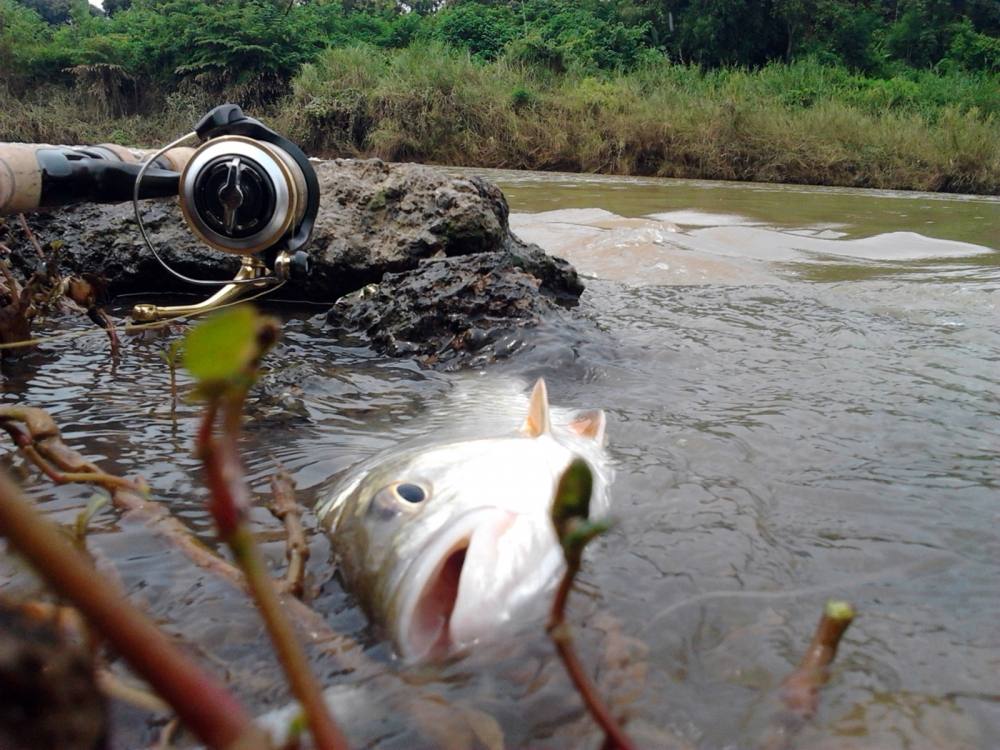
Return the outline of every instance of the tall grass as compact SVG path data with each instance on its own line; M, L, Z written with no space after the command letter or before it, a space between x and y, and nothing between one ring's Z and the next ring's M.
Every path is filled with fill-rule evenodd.
M462 165L1000 194L1000 86L996 75L913 73L891 79L869 79L839 68L808 61L757 69L703 70L657 61L626 74L594 76L572 71L562 74L504 59L484 65L460 51L437 45L415 45L395 51L359 46L328 49L315 63L304 66L273 111L260 114L316 156L363 156ZM4 101L0 93L0 139L86 141L113 139L149 145L189 128L202 101L176 95L152 118L105 120L74 116L71 95L57 95L33 104Z
M16 97L0 84L0 141L66 144L93 144L107 142L146 147L161 145L189 131L207 110L218 103L202 91L194 89L150 98L156 100L140 114L113 117L89 92L57 85L44 86Z

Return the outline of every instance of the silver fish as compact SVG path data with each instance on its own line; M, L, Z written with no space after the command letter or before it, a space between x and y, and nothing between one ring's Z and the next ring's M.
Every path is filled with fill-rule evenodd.
M519 429L513 419L509 435L411 448L374 460L352 474L317 511L331 538L346 585L358 596L371 618L386 629L401 656L409 662L434 661L496 637L510 626L542 612L565 563L549 516L556 482L575 456L586 460L595 474L590 516L598 517L606 512L611 471L604 448L605 418L603 411L578 412L564 420L549 407L545 382L539 379L531 394L527 415Z

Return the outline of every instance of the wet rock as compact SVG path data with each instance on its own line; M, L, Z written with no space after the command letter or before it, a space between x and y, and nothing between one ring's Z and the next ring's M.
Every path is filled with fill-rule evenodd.
M31 229L42 244L61 242L61 269L64 274L92 273L107 278L111 294L130 292L198 292L205 289L183 282L167 272L143 245L130 204L100 205L89 204L28 216ZM182 274L198 278L213 279L231 279L239 267L239 258L205 248L186 228L178 208L173 201L146 201L144 205L144 220L151 239L163 258ZM22 276L30 275L39 262L37 256L17 224L9 220L9 243L13 253L12 264Z
M549 282L538 269L531 253L491 252L450 258L424 260L411 272L386 274L382 282L341 298L328 314L328 320L342 330L363 332L375 350L394 356L414 357L426 365L447 369L481 365L510 355L525 346L527 330L539 324L543 317L558 313L563 281Z
M535 258L534 274L548 283L564 300L575 299L582 289L569 265L549 260L538 247L526 245L509 232L507 201L496 186L480 178L451 177L443 171L419 165L387 164L378 160L338 160L315 163L321 190L321 206L309 251L315 267L308 280L282 289L282 296L332 302L342 295L381 280L384 274L415 269L421 260L437 256L459 256L484 252L508 252ZM109 280L111 293L140 292L205 291L173 277L160 266L144 246L134 220L131 203L107 206L84 205L30 217L32 227L41 242L62 241L64 272L97 272ZM153 244L177 270L191 277L217 279L232 278L239 265L238 258L205 248L187 231L175 201L146 202L143 216ZM37 265L37 257L16 225L11 227L8 240L15 252L14 264L23 273Z

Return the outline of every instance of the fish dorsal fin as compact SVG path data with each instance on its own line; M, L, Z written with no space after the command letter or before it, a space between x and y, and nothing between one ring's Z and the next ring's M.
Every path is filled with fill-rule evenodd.
M568 425L568 427L571 431L582 437L590 439L602 445L604 444L606 427L606 416L602 409L578 413Z
M550 413L546 386L543 378L539 378L536 382L531 394L528 414L520 430L529 437L537 437L551 431Z

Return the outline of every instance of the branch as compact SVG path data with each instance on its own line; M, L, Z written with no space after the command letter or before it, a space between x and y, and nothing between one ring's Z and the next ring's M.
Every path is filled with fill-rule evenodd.
M113 647L175 710L191 731L212 748L240 748L264 750L270 746L266 735L254 725L246 711L215 677L205 672L186 657L171 640L103 578L97 575L87 558L74 548L61 531L35 511L6 476L0 473L0 525L11 545L28 560L53 589L72 603L95 629L99 630Z
M46 260L46 255L41 245L28 224L25 214L21 213L18 216L20 225L28 240L35 250L36 253L41 260Z
M281 585L282 590L302 599L304 590L305 567L310 554L300 516L300 510L294 495L295 487L294 481L283 466L279 466L279 471L269 479L273 497L268 507L272 514L283 523L286 531L286 558L288 562L286 573Z
M0 406L0 427L10 434L23 455L51 475L64 479L68 470L110 490L112 503L118 511L142 522L148 530L179 550L195 565L245 592L248 586L242 572L201 543L182 522L172 515L166 507L149 497L142 479L127 480L108 473L65 444L52 417L42 409L22 406ZM401 691L399 676L385 671L384 666L371 661L360 644L350 637L333 630L324 616L294 596L282 593L281 605L298 626L300 635L321 652L334 659L342 672L354 673L359 680L368 680L369 684L392 683L385 691L398 705L393 709L407 712L418 722L421 716L421 695L410 686ZM434 696L435 706L440 703L439 697Z

